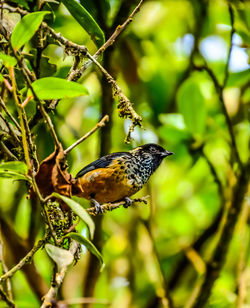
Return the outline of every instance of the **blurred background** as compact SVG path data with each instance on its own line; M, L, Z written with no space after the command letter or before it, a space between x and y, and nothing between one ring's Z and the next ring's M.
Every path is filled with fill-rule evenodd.
M219 0L145 1L132 22L110 48L103 55L102 64L111 74L132 102L137 113L143 117L143 129L136 128L132 135L131 145L123 143L131 121L119 118L110 87L98 69L92 66L86 71L79 81L88 89L89 95L76 98L61 100L51 117L60 140L66 148L92 128L104 114L109 114L112 120L103 128L73 150L68 157L69 171L75 176L80 169L102 155L112 152L129 150L139 145L154 142L175 153L164 161L145 187L135 197L150 195L148 205L140 204L127 209L121 208L97 218L95 243L102 252L106 266L100 274L98 262L84 247L80 261L69 270L60 293L62 299L94 297L94 307L144 308L165 307L165 289L169 290L175 307L188 307L191 295L205 272L205 262L209 259L216 244L219 222L231 199L231 189L236 180L229 134L221 102L213 81L205 69L196 69L207 65L222 86L228 65L229 76L223 89L223 98L232 123L241 160L245 164L248 159L249 124L247 114L249 109L250 93L249 47L250 3L246 1L229 1L233 8L235 31L229 60L230 37L232 29L227 1ZM223 269L213 288L207 307L219 308L228 307L250 307L249 204L246 198ZM40 238L43 233L43 225L39 207L34 207L26 197L26 188L24 182L0 179L0 206L3 217L11 223L19 240ZM13 278L13 288L18 307L39 307L39 287L50 284L52 264L45 251L41 249L34 257L38 285L19 270ZM119 24L125 21L138 2L131 0L89 1L79 0L81 4L90 12L108 38ZM47 20L51 27L73 42L87 46L91 54L95 53L96 47L84 30L64 6L51 3L51 7L54 11L54 19ZM65 78L73 62L73 57L64 56L63 48L57 45L49 44L42 54L48 56L48 71L44 71L44 76L55 76ZM43 123L34 128L40 162L54 150L53 142ZM26 108L29 118L35 113L35 103L29 103ZM11 248L8 253L9 266L16 264ZM239 302L239 291L243 284L244 290L243 302ZM85 226L81 224L76 228L82 233L86 232ZM22 1L25 9L33 4L29 1ZM90 206L86 200L77 199L85 207ZM26 47L28 52L32 50L31 45ZM21 5L19 1L9 1ZM69 307L81 307L76 304Z

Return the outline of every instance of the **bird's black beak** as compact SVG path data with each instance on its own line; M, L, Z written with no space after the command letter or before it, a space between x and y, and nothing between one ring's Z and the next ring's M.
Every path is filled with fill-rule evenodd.
M174 153L166 150L165 152L161 153L161 156L164 158L170 155L173 155Z

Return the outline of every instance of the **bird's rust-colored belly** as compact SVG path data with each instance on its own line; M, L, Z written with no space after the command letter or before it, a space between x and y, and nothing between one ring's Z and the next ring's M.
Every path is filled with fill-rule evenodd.
M78 179L78 188L80 185L81 191L76 195L83 198L89 199L93 198L100 203L112 202L124 199L126 197L128 197L136 193L140 188L133 184L131 180L128 180L124 172L120 172L111 168L100 168L89 172L82 177Z

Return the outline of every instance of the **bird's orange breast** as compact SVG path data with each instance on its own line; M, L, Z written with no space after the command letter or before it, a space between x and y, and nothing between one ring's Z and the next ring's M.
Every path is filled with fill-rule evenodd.
M112 202L116 201L121 200L132 195L140 189L134 185L133 185L132 181L127 178L126 174L120 165L113 164L109 167L96 169L87 173L83 176L77 179L78 183L81 188L81 192L77 193L77 196L82 197L89 199L93 198L100 203Z

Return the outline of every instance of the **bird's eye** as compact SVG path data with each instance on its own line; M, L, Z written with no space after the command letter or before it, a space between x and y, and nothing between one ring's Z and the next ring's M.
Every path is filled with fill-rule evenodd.
M152 147L151 150L152 153L156 153L158 151L156 149Z

